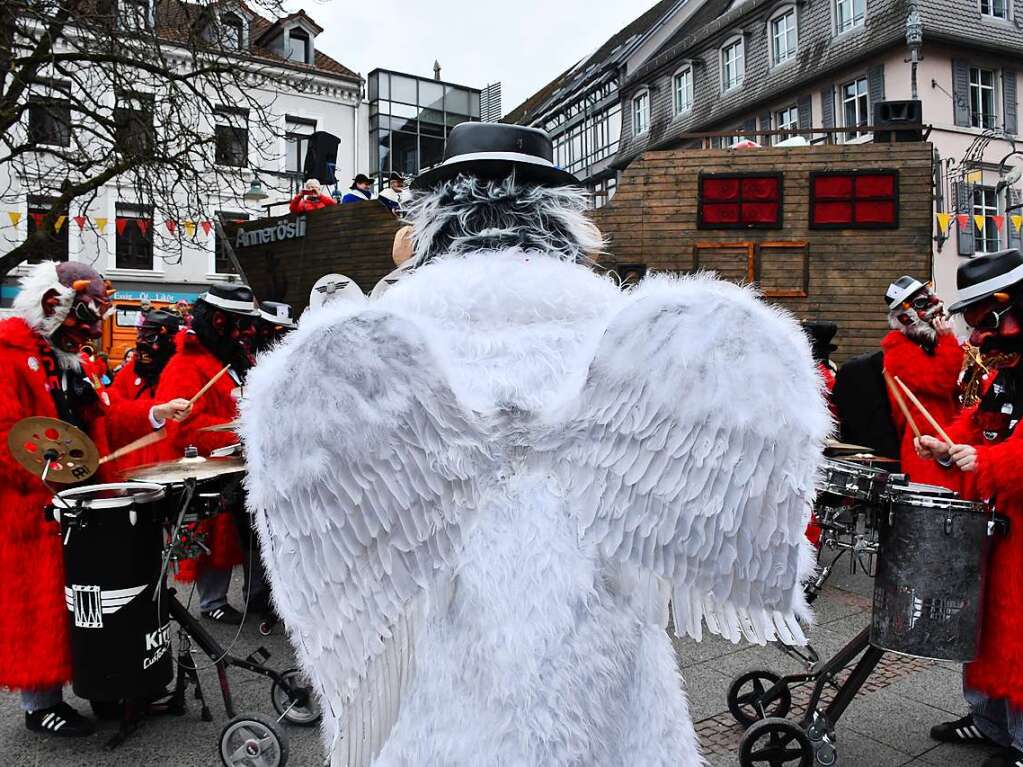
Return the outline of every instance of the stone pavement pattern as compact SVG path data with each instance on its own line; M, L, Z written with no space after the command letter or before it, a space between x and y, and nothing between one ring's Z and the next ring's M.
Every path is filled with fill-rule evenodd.
M978 767L988 753L984 748L938 745L927 737L931 724L964 714L958 665L888 655L845 714L837 729L838 767ZM103 751L103 743L115 728L107 722L97 737L75 742L43 739L25 730L15 695L0 693L0 767L217 767L219 735L226 722L215 673L207 668L200 673L215 721L202 723L196 702L190 698L185 716L152 719L116 752ZM742 731L727 712L725 697L730 680L749 667L789 673L801 670L798 663L775 648L736 644L705 635L703 643L676 639L677 651L699 737L710 767L737 767L737 750ZM809 637L822 657L829 657L868 623L870 611L870 580L862 576L836 572L815 608L817 622ZM229 672L237 711L273 715L269 681L239 670ZM269 664L280 670L294 666L294 658L280 628L270 637L260 637L252 621L243 629L234 653L243 657L262 644L273 654ZM285 726L290 742L289 766L319 767L322 759L318 730ZM234 628L215 626L211 630L225 645L235 636ZM795 715L809 693L805 688L793 690Z

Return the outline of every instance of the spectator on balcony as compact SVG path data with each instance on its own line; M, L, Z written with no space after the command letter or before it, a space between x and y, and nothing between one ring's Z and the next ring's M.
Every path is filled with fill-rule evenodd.
M379 193L378 198L389 210L397 216L401 215L402 204L405 198L404 184L404 180L403 176L397 173L391 173L388 179L388 187L384 189Z
M301 192L293 197L289 207L291 212L295 214L310 212L321 208L336 205L334 199L329 195L323 192L319 180L312 178L306 181Z
M367 176L360 173L355 178L352 185L342 198L342 204L355 203L370 200L372 199L372 180Z

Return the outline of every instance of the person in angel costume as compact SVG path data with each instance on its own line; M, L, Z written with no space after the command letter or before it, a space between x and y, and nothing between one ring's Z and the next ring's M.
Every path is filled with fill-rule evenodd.
M761 302L753 291L706 277L650 277L628 292L584 264L603 242L584 215L586 199L575 178L553 166L550 138L540 130L478 122L453 129L441 165L417 178L407 217L414 227L414 270L369 304L338 303L312 314L252 371L240 412L249 465L248 488L278 609L325 711L324 738L332 765L551 765L696 767L702 763L666 624L670 597L676 631L700 638L702 624L734 640L804 642L798 618L809 618L800 584L814 569L806 530L821 450L830 422L807 341L792 317Z

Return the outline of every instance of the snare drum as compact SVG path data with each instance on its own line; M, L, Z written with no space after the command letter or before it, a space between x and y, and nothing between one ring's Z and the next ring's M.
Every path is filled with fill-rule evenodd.
M167 598L164 584L160 582L165 521L169 512L165 489L158 484L129 482L70 488L55 495L48 510L61 525L65 578L65 597L70 619L74 693L80 697L98 701L148 698L162 693L173 678Z
M867 503L878 503L883 497L889 481L889 473L883 470L850 462L833 459L824 459L822 471L823 476L820 486L821 492L835 496L861 501Z
M889 505L879 516L880 550L875 584L870 641L875 647L913 656L962 662L974 661L978 649L987 561L995 533L1003 529L996 518L984 504L960 499L949 489L932 486L907 483L893 485L888 489Z

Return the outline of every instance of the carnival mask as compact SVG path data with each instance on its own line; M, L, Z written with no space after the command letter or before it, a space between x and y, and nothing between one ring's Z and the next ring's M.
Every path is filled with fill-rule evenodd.
M1023 323L1019 305L1013 300L1011 294L999 292L994 294L985 300L967 308L964 313L964 318L972 329L970 343L985 352L998 351L1016 352L1023 349Z

